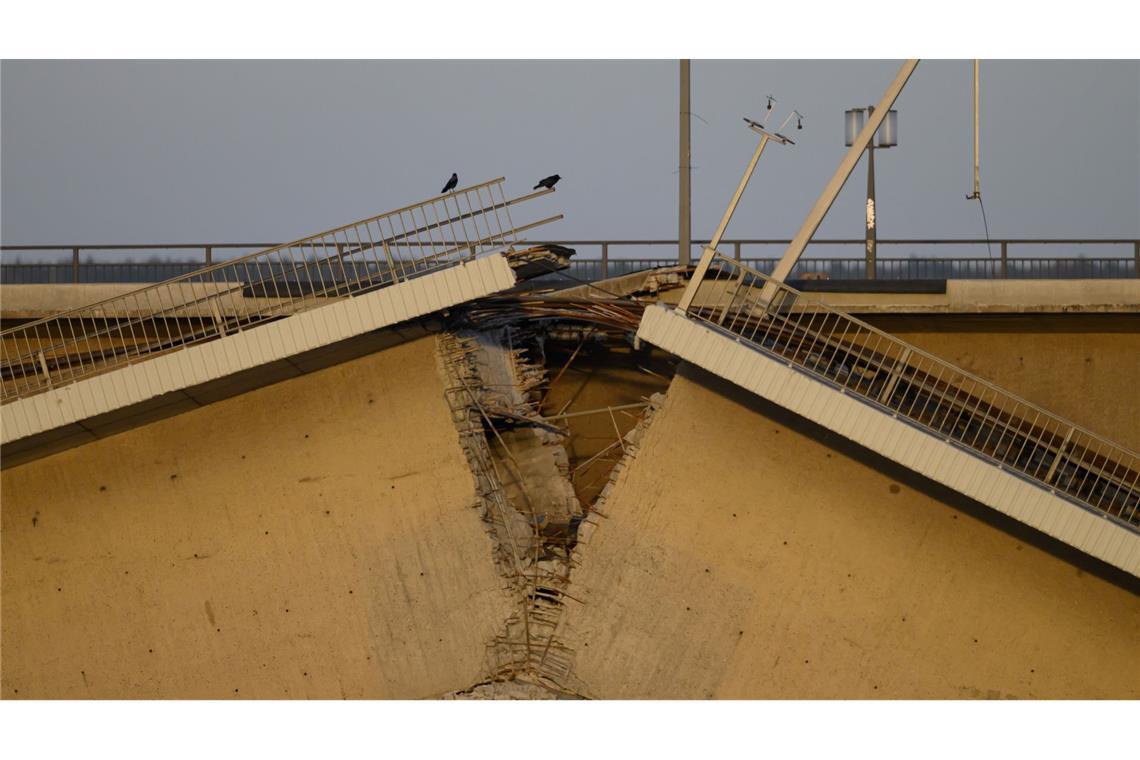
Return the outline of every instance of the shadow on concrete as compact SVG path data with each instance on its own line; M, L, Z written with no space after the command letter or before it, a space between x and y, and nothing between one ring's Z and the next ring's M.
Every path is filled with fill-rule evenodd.
M677 373L747 410L754 412L826 446L837 453L863 464L972 518L997 529L1026 544L1041 550L1073 566L1079 570L1102 579L1140 597L1140 579L1085 553L939 483L917 473L820 425L739 387L692 364L683 363Z

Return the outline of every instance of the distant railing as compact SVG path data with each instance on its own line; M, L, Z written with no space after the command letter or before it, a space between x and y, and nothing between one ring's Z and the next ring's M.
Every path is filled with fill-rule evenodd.
M994 463L1014 471L1044 487L1140 531L1140 455L943 360L726 256L716 254L706 276L696 285L687 315L727 332L748 345L903 419ZM773 295L763 295L767 283Z
M877 258L877 276L879 280L1018 279L1134 279L1140 276L1132 259L1124 257L1072 258L1011 258L1003 269L998 261L975 258ZM612 259L608 261L575 257L563 278L582 280L589 282L658 267L676 266L676 259ZM788 278L792 280L814 277L835 280L865 280L865 263L863 259L830 257L800 259ZM747 258L742 262L767 274L771 273L779 260L775 258L757 259ZM560 277L556 272L551 278Z
M993 251L995 255L879 257L876 269L879 279L1115 279L1140 277L1140 239L901 239L877 241L880 247L950 247L956 250ZM62 245L0 245L0 281L6 284L67 283L157 282L181 276L224 259L225 255L275 247L274 243L204 243L186 244ZM675 240L592 239L548 241L579 250L565 274L574 279L591 281L677 263ZM807 256L799 261L790 279L810 274L845 280L866 278L863 256ZM755 256L755 248L787 245L789 241L769 239L724 240L720 248L761 271L770 272L778 258ZM671 249L666 256L626 257L610 255L620 250ZM863 239L822 239L813 241L813 246L865 246ZM1041 248L1058 250L1058 256L1010 256L1011 249ZM63 262L12 261L13 257L33 256L39 258L55 254L67 257ZM96 261L114 255L147 255L148 261ZM1120 249L1117 255L1085 255L1084 249ZM694 241L694 262L705 241ZM180 256L189 260L170 261Z
M511 220L511 206L551 191L545 190L508 200L500 178L302 239L218 263L141 289L14 327L0 333L0 369L3 403L27 396L154 355L212 339L312 307L330 297L351 296L413 278L512 246L519 232L559 218L555 217L518 227Z

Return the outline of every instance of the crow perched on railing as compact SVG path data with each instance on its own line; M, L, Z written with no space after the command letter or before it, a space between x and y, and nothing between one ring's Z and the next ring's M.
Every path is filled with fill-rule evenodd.
M441 191L441 194L446 193L452 190L457 187L458 182L457 173L453 173Z
M542 179L539 183L535 185L533 189L537 191L540 187L544 188L553 189L555 184L561 179L560 175L555 174Z

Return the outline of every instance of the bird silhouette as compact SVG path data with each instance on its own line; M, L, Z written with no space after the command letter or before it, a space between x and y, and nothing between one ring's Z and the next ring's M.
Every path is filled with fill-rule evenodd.
M457 187L458 181L457 173L453 173L441 191L441 194L446 193L452 190Z
M541 187L551 189L553 189L555 184L561 179L560 175L555 174L542 179L539 183L535 185L533 189L537 190Z

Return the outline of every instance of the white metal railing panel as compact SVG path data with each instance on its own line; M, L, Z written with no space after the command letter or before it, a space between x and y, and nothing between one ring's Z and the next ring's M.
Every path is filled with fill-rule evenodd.
M462 303L446 293L480 298L510 288L516 283L513 270L503 256L492 255L439 272L303 312L214 340L155 356L144 362L126 365L0 406L0 432L4 444L140 403L172 391L185 389L239 372L436 311L441 303L444 307ZM455 282L469 281L469 288L444 288L439 280L448 276Z
M91 376L222 337L311 308L417 278L487 254L507 250L516 242L518 233L558 217L517 227L511 219L511 207L551 191L547 189L509 200L500 178L285 244L208 266L119 296L14 327L0 334L0 403L22 399ZM434 299L422 304L406 303L405 311L429 311L446 301L445 296L419 292L417 297ZM342 318L326 328L342 337L357 329Z

